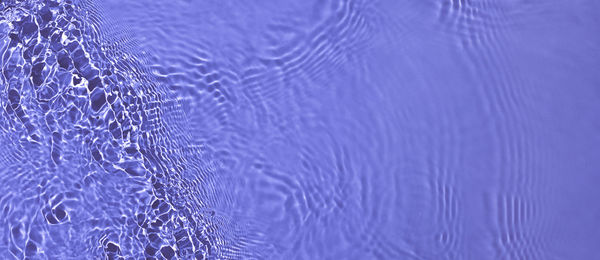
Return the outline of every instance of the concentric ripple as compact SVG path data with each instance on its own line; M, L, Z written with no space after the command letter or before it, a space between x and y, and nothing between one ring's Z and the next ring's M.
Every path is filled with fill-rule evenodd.
M396 1L338 0L285 1L147 0L0 0L0 259L598 259L596 245L599 241L597 193L600 148L598 106L600 99L600 49L598 1L451 0Z

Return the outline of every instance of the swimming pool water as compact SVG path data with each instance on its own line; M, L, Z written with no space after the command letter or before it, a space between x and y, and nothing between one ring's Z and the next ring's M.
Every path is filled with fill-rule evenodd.
M352 0L275 1L153 0L4 0L0 6L0 259L600 259L596 246L600 241L600 206L596 201L600 179L600 119L597 114L600 102L600 35L599 2L588 0L565 1L555 0L465 0L381 1Z

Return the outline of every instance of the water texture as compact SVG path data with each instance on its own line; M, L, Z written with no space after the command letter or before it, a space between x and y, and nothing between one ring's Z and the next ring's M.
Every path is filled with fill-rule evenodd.
M1 0L0 9L0 259L600 259L600 205L596 200L600 195L600 73L600 2L591 0L377 0L297 1L181 0Z

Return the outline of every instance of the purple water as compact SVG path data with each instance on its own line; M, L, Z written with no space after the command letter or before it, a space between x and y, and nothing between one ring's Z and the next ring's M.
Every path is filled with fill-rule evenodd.
M296 1L172 0L0 1L0 227L0 259L548 259L600 259L596 247L600 242L600 188L600 73L600 2L588 0L565 1L551 0Z

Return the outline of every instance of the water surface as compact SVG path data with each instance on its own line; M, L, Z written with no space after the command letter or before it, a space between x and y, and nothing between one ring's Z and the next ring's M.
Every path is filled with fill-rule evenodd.
M77 0L15 1L0 2L0 106L0 258L13 259L275 259L594 259L600 257L594 248L600 241L600 206L594 202L599 193L600 118L596 115L600 105L600 38L598 34L600 4L595 1L481 0L372 1L358 0L324 1L114 1Z

